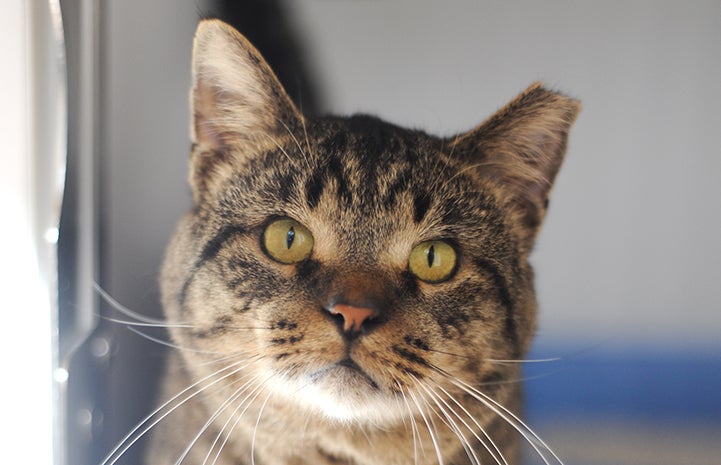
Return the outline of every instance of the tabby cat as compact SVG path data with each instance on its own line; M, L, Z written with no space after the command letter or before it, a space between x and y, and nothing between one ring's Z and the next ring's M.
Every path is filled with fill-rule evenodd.
M133 434L152 428L153 439L145 462L154 465L188 464L265 465L516 464L520 440L526 440L545 461L558 460L520 419L521 395L519 362L526 355L536 324L536 302L528 257L547 208L549 191L564 156L569 130L579 110L578 101L534 84L475 129L451 138L437 138L420 131L404 129L370 116L308 118L298 111L258 51L233 28L215 19L199 24L193 49L191 186L195 206L181 221L168 249L161 276L162 298L174 345L164 382L164 393L170 400Z

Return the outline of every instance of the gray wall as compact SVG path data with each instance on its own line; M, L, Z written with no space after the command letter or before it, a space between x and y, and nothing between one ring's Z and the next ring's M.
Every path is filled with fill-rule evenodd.
M536 79L581 98L585 107L573 132L567 161L554 192L550 214L535 253L542 313L540 332L544 340L590 344L611 339L619 344L721 347L721 246L719 240L721 188L716 178L721 168L721 85L721 2L705 1L504 2L407 0L379 1L288 0L294 14L332 113L372 112L395 122L446 135L471 128ZM107 286L127 306L151 312L155 296L155 276L165 242L176 220L189 204L186 179L189 71L191 38L198 17L195 1L144 1L108 2L106 88L103 96L108 120L104 149L109 158L104 170Z
M103 32L106 39L106 48L102 57L104 78L100 99L105 118L102 139L103 162L100 175L101 189L103 193L102 218L106 240L103 248L105 284L127 307L136 308L154 305L156 276L165 245L178 219L188 208L190 199L186 178L190 142L187 134L189 125L188 96L190 76L192 37L198 21L198 2L187 0L156 0L149 2L138 0L105 2Z

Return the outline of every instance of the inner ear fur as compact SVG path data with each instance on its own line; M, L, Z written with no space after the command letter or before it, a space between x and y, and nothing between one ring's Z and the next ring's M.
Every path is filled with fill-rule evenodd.
M546 88L540 83L534 83L505 106L476 128L450 141L455 156L462 158L484 182L489 183L500 192L499 198L509 210L512 222L517 235L526 252L530 251L545 214L551 188L561 165L566 151L569 131L580 110L580 101Z
M224 22L215 19L201 21L196 31L193 47L192 68L192 86L190 94L191 114L190 134L193 147L191 166L191 184L196 195L212 183L213 174L220 174L230 162L249 157L274 144L278 136L301 125L303 116L294 105L270 67L255 47L236 30Z

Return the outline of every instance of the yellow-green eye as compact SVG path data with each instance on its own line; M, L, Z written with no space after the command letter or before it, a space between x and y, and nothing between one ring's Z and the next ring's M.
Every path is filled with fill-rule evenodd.
M409 259L409 269L416 277L423 281L431 283L440 283L450 278L453 274L456 268L457 256L453 247L446 242L434 240L421 243L415 246L412 250Z
M289 264L300 262L308 258L311 254L313 248L314 242L313 236L308 229L297 221L287 218L275 220L268 225L264 231L262 239L265 250L269 256L280 263Z

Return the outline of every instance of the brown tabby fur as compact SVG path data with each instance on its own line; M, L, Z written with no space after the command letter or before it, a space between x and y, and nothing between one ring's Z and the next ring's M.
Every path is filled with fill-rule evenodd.
M191 386L173 405L193 393L199 392L156 425L147 464L171 465L189 448L185 463L233 464L355 464L359 465L503 463L517 463L520 424L506 413L493 411L479 391L514 412L521 406L519 363L502 362L523 359L534 332L536 307L532 271L527 259L546 209L549 191L565 152L568 131L579 110L579 102L534 84L478 127L460 136L444 139L394 126L369 116L307 118L297 110L261 56L244 37L219 20L201 22L194 43L192 104L193 108L191 175L195 207L181 221L168 249L161 280L164 306L173 341L179 348L170 358L163 391L169 397ZM277 217L291 217L306 226L316 239L311 258L294 265L278 264L264 253L260 239L264 226ZM429 239L445 239L458 250L458 267L451 280L434 285L419 281L407 269L412 246ZM361 333L350 337L325 307L340 299L346 303L373 307L379 315L365 324Z

